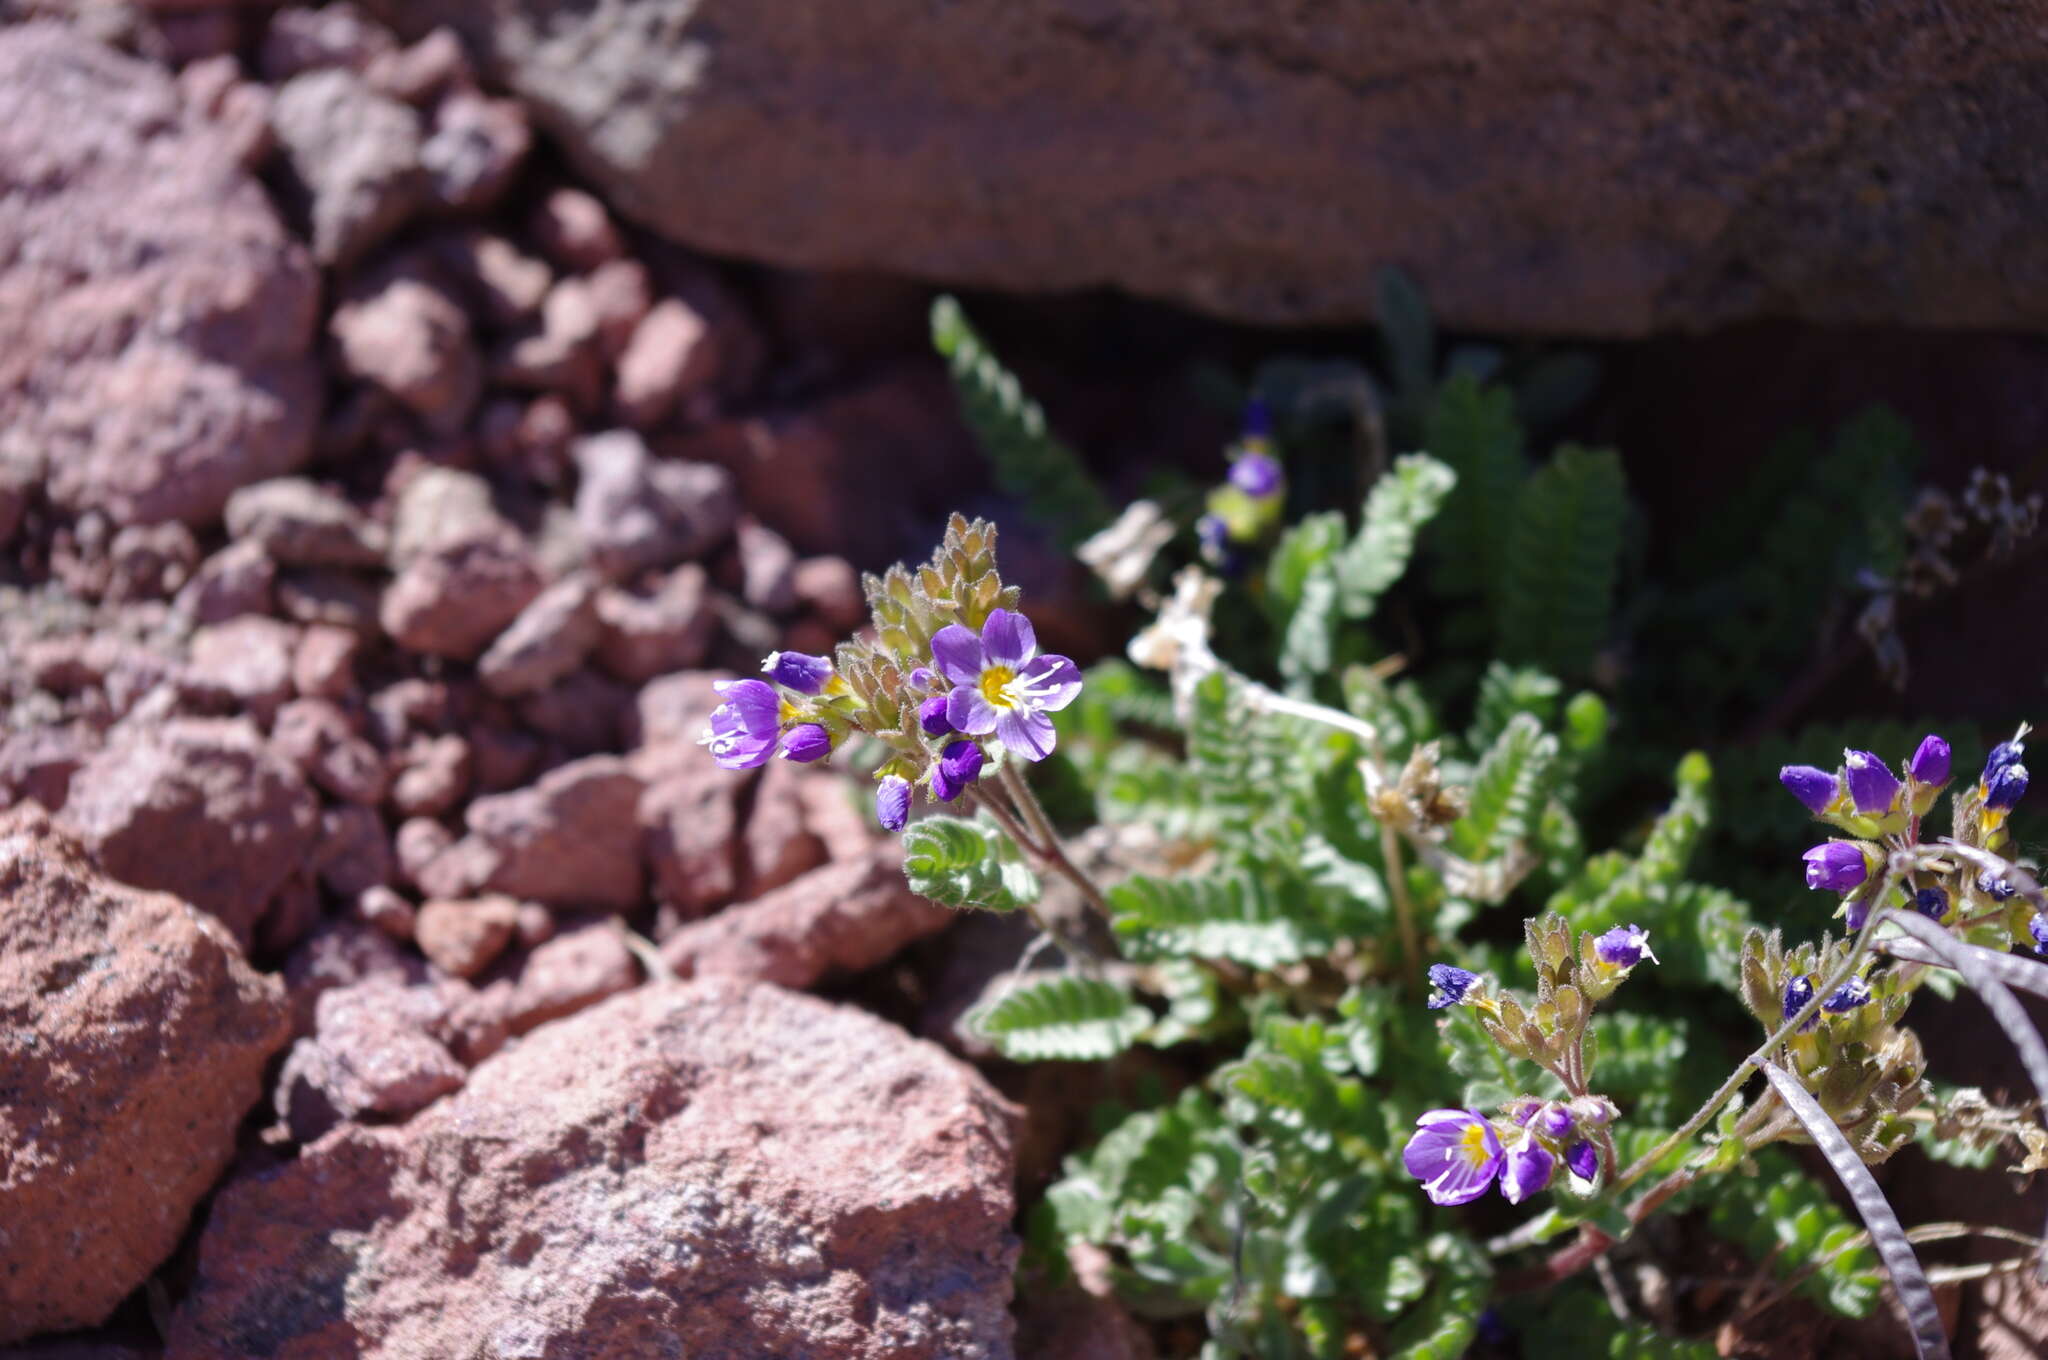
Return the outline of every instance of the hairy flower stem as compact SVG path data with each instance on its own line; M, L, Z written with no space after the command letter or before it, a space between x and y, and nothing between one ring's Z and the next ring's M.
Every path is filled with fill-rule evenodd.
M1387 884L1394 903L1403 953L1401 976L1403 989L1413 993L1422 986L1425 978L1421 946L1400 853L1399 837L1391 825L1381 820L1378 827Z
M1090 876L1070 858L1044 809L1015 764L1006 760L1000 769L999 778L1038 836L1037 852L1050 866L1069 880L1081 894L1084 902L1107 923L1110 916L1103 893Z
M1523 1292L1553 1285L1584 1269L1616 1245L1617 1239L1590 1224L1583 1224L1577 1241L1554 1254L1542 1264L1502 1276L1497 1289L1503 1293ZM1639 1225L1677 1194L1692 1184L1699 1174L1697 1169L1681 1167L1660 1181L1627 1208L1626 1215L1631 1226Z
M1852 975L1873 946L1874 924L1863 928L1850 955L1812 994L1805 1005L1768 1038L1681 1127L1647 1153L1617 1179L1614 1189L1621 1190L1641 1178L1674 1148L1697 1134L1756 1072L1757 1066L1820 1010L1822 1002ZM1882 901L1895 884L1898 874L1892 873L1877 898Z
M992 815L1005 833L1043 866L1057 868L1065 858L1054 837L1050 848L1036 841L1027 833L1015 812L986 789L969 789L969 796ZM1088 942L1061 929L1033 903L1023 903L1023 910L1042 934L1051 938L1090 975L1100 972L1102 960Z

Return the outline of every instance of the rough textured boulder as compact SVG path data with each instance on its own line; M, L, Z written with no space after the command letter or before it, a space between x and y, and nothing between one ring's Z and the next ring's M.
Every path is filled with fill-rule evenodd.
M241 168L229 137L185 112L170 74L116 53L65 27L33 23L0 31L0 465L46 470L48 493L67 510L101 509L122 523L204 522L216 516L237 486L291 470L307 457L320 401L310 352L318 284L305 252L289 239L259 184Z
M92 756L72 777L62 823L89 848L107 873L137 886L173 892L220 918L246 947L270 899L304 861L318 833L317 803L293 768L267 750L255 728L245 720L190 719L134 733Z
M1008 1360L1014 1110L973 1070L867 1014L765 986L720 982L644 988L543 1028L473 1072L467 1085L398 1128L341 1127L283 1168L230 1185L216 1202L200 1245L195 1287L172 1325L170 1360L297 1360L345 1354L374 1360L433 1355L792 1357L832 1360Z
M1371 315L1375 266L1395 262L1417 275L1446 319L1468 328L1623 335L1758 316L2037 328L2048 322L2048 179L2036 150L2048 136L2048 30L1998 6L1885 7L1873 13L1810 0L1760 10L1739 0L1667 0L1622 7L1596 0L1452 0L1423 9L1059 0L973 0L937 8L907 0L823 7L749 0L627 0L597 7L550 0L380 0L380 8L414 31L449 22L623 211L688 245L803 267L865 268L1034 291L1108 284L1259 322L1348 321Z
M288 1016L282 985L251 970L219 922L170 896L123 887L95 873L80 847L54 831L41 811L24 808L0 821L0 1070L0 1341L5 1344L41 1331L96 1325L171 1252L196 1204L234 1155L236 1125L259 1096L264 1062L287 1038Z

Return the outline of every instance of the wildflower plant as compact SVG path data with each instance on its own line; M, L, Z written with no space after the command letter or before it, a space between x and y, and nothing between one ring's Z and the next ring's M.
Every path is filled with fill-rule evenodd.
M2048 991L2048 902L2011 835L2028 784L2024 727L1962 776L1971 753L1937 735L1852 746L1837 764L1792 764L1736 793L1742 815L1815 827L1804 852L1767 865L1768 910L1693 877L1715 811L1715 767L1701 752L1672 753L1665 799L1640 796L1644 741L1616 739L1629 687L1609 672L1630 507L1613 453L1567 447L1539 465L1524 450L1515 411L1535 404L1467 370L1437 381L1429 331L1395 289L1394 397L1341 381L1367 475L1355 501L1286 519L1322 471L1292 462L1284 432L1333 389L1326 373L1252 405L1216 486L1116 511L948 300L934 310L935 333L1006 484L1098 570L1108 591L1152 612L1121 659L1087 669L1042 650L1020 594L1000 577L994 526L955 517L930 561L866 579L872 625L828 659L780 655L726 690L706 738L720 763L857 758L873 774L878 823L902 835L908 881L932 901L1031 915L1041 942L968 1013L973 1036L1016 1062L1108 1060L1149 1048L1175 1076L1074 1153L1031 1215L1024 1289L1090 1254L1134 1313L1195 1325L1202 1357L1458 1356L1488 1329L1518 1331L1542 1352L1707 1356L1713 1348L1611 1311L1607 1260L1652 1255L1645 1222L1675 1215L1759 1260L1748 1316L1797 1295L1841 1314L1868 1314L1888 1281L1923 1355L1947 1353L1915 1242L1971 1231L1965 1224L1902 1228L1867 1170L1913 1145L1951 1163L2048 1171L2040 1110L1937 1084L1907 1018L1922 988L1972 987L2005 1026L2038 1088L2048 1093L2048 1052L2011 993ZM1404 653L1418 607L1441 618L1447 659L1422 667ZM1786 1153L1814 1146L1841 1181L1853 1218ZM1032 780L1066 791L1057 827ZM1595 850L1589 828L1619 825L1621 848ZM1387 438L1423 440L1433 451L1390 456Z

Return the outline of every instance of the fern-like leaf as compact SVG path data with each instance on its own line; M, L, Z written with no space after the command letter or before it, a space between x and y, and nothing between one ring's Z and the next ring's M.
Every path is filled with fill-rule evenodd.
M1512 846L1531 838L1548 798L1559 752L1558 739L1545 731L1531 713L1516 713L1482 759L1472 782L1467 813L1451 827L1450 844L1459 855L1476 862L1504 855Z
M1113 928L1126 954L1137 961L1170 958L1228 959L1261 970L1314 957L1328 950L1334 942L1326 923L1311 918L1302 897L1266 887L1255 874L1232 872L1210 876L1169 879L1134 874L1107 893Z
M912 890L934 902L953 907L979 907L996 911L1010 911L1038 899L1039 881L1007 838L990 823L936 815L918 820L902 832L905 876Z
M930 320L934 346L948 364L964 418L976 436L1003 492L1020 500L1029 516L1069 550L1110 523L1115 514L1107 497L1074 452L1050 433L1042 408L1024 393L1017 379L988 349L954 298L942 295L933 302Z
M1618 575L1626 509L1623 471L1615 452L1566 446L1525 484L1517 501L1498 593L1498 631L1502 653L1511 660L1542 666L1560 675L1584 675L1608 633Z
M1420 529L1435 517L1456 484L1456 474L1449 466L1425 454L1408 454L1396 460L1391 470L1376 483L1366 500L1360 530L1336 560L1336 574L1340 606L1347 617L1360 620L1371 615L1378 599L1406 570Z
M1010 1058L1019 1061L1107 1059L1127 1049L1150 1024L1153 1017L1118 984L1099 978L1061 976L1024 982L969 1012L968 1027Z
M1452 378L1438 390L1427 419L1425 447L1452 470L1457 480L1431 533L1439 561L1433 579L1443 593L1462 596L1488 594L1499 579L1517 494L1530 470L1510 393L1485 386L1468 375Z

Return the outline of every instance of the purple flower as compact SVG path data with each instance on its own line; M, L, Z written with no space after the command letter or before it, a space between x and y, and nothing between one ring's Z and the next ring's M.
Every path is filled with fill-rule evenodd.
M2008 880L1987 870L1981 873L1977 880L1977 888L1995 901L2005 901L2016 895L2017 887Z
M1273 496L1280 490L1283 480L1282 470L1278 462L1269 455L1258 451L1250 451L1238 458L1231 466L1228 477L1231 484L1249 496L1263 498Z
M1945 784L1951 776L1952 756L1950 745L1941 736L1930 734L1924 738L1907 764L1908 776L1921 785L1934 786Z
M1988 789L1998 772L2010 766L2021 764L2024 757L2024 742L2016 739L1996 745L1987 757L1980 779L1980 787Z
M945 735L955 730L947 718L948 701L946 696L935 694L924 699L919 706L918 713L920 726L927 735L936 737Z
M789 651L771 652L763 662L762 671L778 683L804 694L814 695L820 692L833 673L832 661L824 657Z
M1501 1191L1510 1202L1517 1205L1530 1196L1546 1188L1550 1184L1556 1163L1555 1155L1540 1142L1524 1134L1516 1146L1507 1150L1500 1173Z
M2026 792L2029 781L2029 772L2023 764L2013 763L2002 766L1984 786L1983 805L1987 811L2009 811Z
M2037 912L2030 919L2028 923L2029 932L2034 941L2034 951L2038 955L2048 956L2048 915Z
M1939 887L1928 887L1917 890L1914 897L1914 907L1921 914L1938 923L1947 913L1949 902L1947 893Z
M1561 1141L1573 1131L1576 1122L1570 1111L1562 1105L1551 1103L1543 1106L1529 1125L1538 1133L1553 1141Z
M1435 991L1426 1004L1430 1010L1442 1009L1461 1002L1479 978L1477 974L1449 964L1432 964L1427 971L1428 979Z
M1873 999L1871 991L1862 979L1853 977L1846 980L1822 1002L1822 1010L1832 1014L1841 1014L1868 1003Z
M945 747L933 769L931 789L940 802L952 802L969 785L979 777L984 761L983 752L977 743L970 741L956 741Z
M829 731L820 723L802 723L791 727L783 738L781 752L784 758L799 763L810 763L829 755L833 748Z
M1564 1160L1569 1171L1581 1180L1591 1182L1596 1179L1599 1167L1598 1152L1593 1143L1587 1140L1580 1140L1567 1148Z
M913 669L907 677L907 683L914 688L923 689L929 689L936 685L937 677L935 672L929 667L920 666Z
M891 832L900 831L907 822L911 796L911 785L906 779L894 774L883 777L878 786L875 795L876 818L883 829Z
M1425 1193L1436 1204L1449 1207L1468 1203L1484 1194L1499 1173L1503 1159L1501 1144L1489 1121L1474 1110L1440 1109L1427 1112L1417 1120L1418 1131L1403 1148L1403 1162L1408 1172L1422 1182Z
M1057 736L1049 713L1067 707L1083 685L1078 668L1065 656L1039 656L1033 627L1023 614L997 608L989 614L979 638L959 624L948 625L931 640L934 662L955 688L950 692L947 715L955 730L976 736L993 732L1011 753L1035 762L1052 753Z
M1846 893L1860 886L1868 877L1868 864L1865 852L1859 843L1846 841L1831 841L1807 850L1802 857L1805 864L1805 882L1810 889Z
M1783 999L1783 1019L1789 1021L1810 1003L1815 993L1814 983L1808 975L1796 975L1786 981ZM1799 1028L1802 1033L1809 1031L1818 1023L1817 1014Z
M1837 796L1838 786L1837 776L1813 766L1789 765L1781 768L1779 776L1781 784L1815 815L1822 815Z
M713 687L724 699L711 713L700 743L708 746L716 764L730 770L756 768L767 762L779 734L782 712L781 701L774 688L763 680L718 681Z
M1599 961L1611 967L1622 969L1633 968L1646 954L1654 962L1658 961L1648 946L1649 933L1638 926L1632 924L1614 927L1595 938L1594 945L1595 954Z
M1879 817L1892 811L1902 786L1900 782L1879 758L1867 751L1845 750L1846 783L1858 813Z

